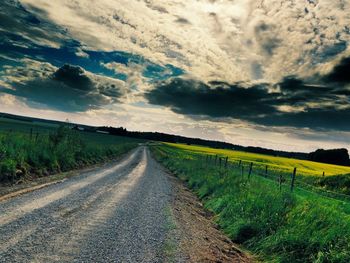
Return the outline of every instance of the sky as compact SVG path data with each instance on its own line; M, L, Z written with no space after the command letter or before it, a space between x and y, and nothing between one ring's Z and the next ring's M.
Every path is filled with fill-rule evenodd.
M2 0L0 7L0 111L9 113L95 125L122 126L129 130L154 131L223 141L248 146L258 146L282 150L307 152L320 148L350 148L350 2L346 0L185 0L54 0Z

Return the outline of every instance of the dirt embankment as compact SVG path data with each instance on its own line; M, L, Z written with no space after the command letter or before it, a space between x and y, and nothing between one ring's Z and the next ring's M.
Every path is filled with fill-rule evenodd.
M219 262L225 263L232 262L238 262L243 263L254 262L253 257L244 252L219 230L217 225L214 222L214 215L205 209L202 204L194 194L177 178L171 175L168 175L174 186L174 196L172 210L177 227L180 233L179 248L184 255L186 262L195 263L202 262L200 263Z

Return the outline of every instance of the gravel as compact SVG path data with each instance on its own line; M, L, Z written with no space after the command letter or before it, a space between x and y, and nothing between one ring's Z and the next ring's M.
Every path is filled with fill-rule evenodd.
M78 175L65 181L0 203L0 262L165 262L164 249L167 237L167 220L166 209L170 206L172 195L171 184L162 168L152 158L147 148L141 146L118 163L110 164L98 169Z

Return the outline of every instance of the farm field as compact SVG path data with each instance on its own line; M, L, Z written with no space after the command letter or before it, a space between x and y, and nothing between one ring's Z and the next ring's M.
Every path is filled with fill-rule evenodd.
M278 157L239 151L220 149L216 149L202 146L178 144L167 143L164 145L190 153L195 153L203 155L203 158L208 158L207 155L212 156L209 160L213 163L214 158L217 154L220 157L228 157L229 164L234 168L238 168L237 166L241 160L241 166L248 172L250 166L252 163L252 174L256 174L266 176L274 180L279 180L280 175L282 181L286 183L290 182L294 168L296 168L296 174L295 183L303 188L319 192L328 196L350 200L350 167L337 165L328 164L282 157ZM266 171L266 165L268 169Z
M201 146L180 144L168 143L166 144L168 145L191 152L204 154L224 156L228 156L230 162L238 162L241 160L247 163L253 162L254 166L264 169L267 164L272 170L292 171L295 166L299 174L301 175L322 176L325 171L325 176L334 175L346 174L350 173L350 167L329 164L321 163L305 160L291 159L293 158L278 157L260 154L239 151L222 149L218 149Z
M23 179L29 179L33 177L40 177L55 173L67 171L106 161L110 159L115 158L137 146L142 141L135 139L124 137L113 136L106 134L76 131L67 127L41 122L30 122L1 118L0 121L0 182L9 182L14 183Z
M229 155L231 151L224 151L195 146L170 144L163 143L152 147L154 155L162 164L175 174L194 190L204 203L206 208L215 213L217 222L226 234L233 240L258 256L258 259L269 262L350 262L350 202L336 199L321 195L316 192L297 187L291 193L289 184L284 184L280 187L276 181L260 176L254 176L248 177L246 172L243 176L238 169L224 169L216 165L209 164L204 161L207 153ZM230 159L239 158L235 154L241 157L244 153L231 152ZM258 155L259 161L272 158ZM247 154L249 161L253 161L254 154ZM308 162L308 169L313 170L312 163ZM292 163L300 160L290 160L286 163ZM278 158L274 162L284 162Z

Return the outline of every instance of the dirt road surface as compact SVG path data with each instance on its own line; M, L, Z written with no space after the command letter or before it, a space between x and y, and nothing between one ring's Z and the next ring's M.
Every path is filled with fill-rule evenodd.
M188 257L177 249L169 240L179 241L179 234L169 230L169 219L174 203L174 184L169 176L151 156L147 148L142 146L133 151L117 163L107 165L68 179L61 183L53 185L0 202L0 262L134 262L188 262Z

